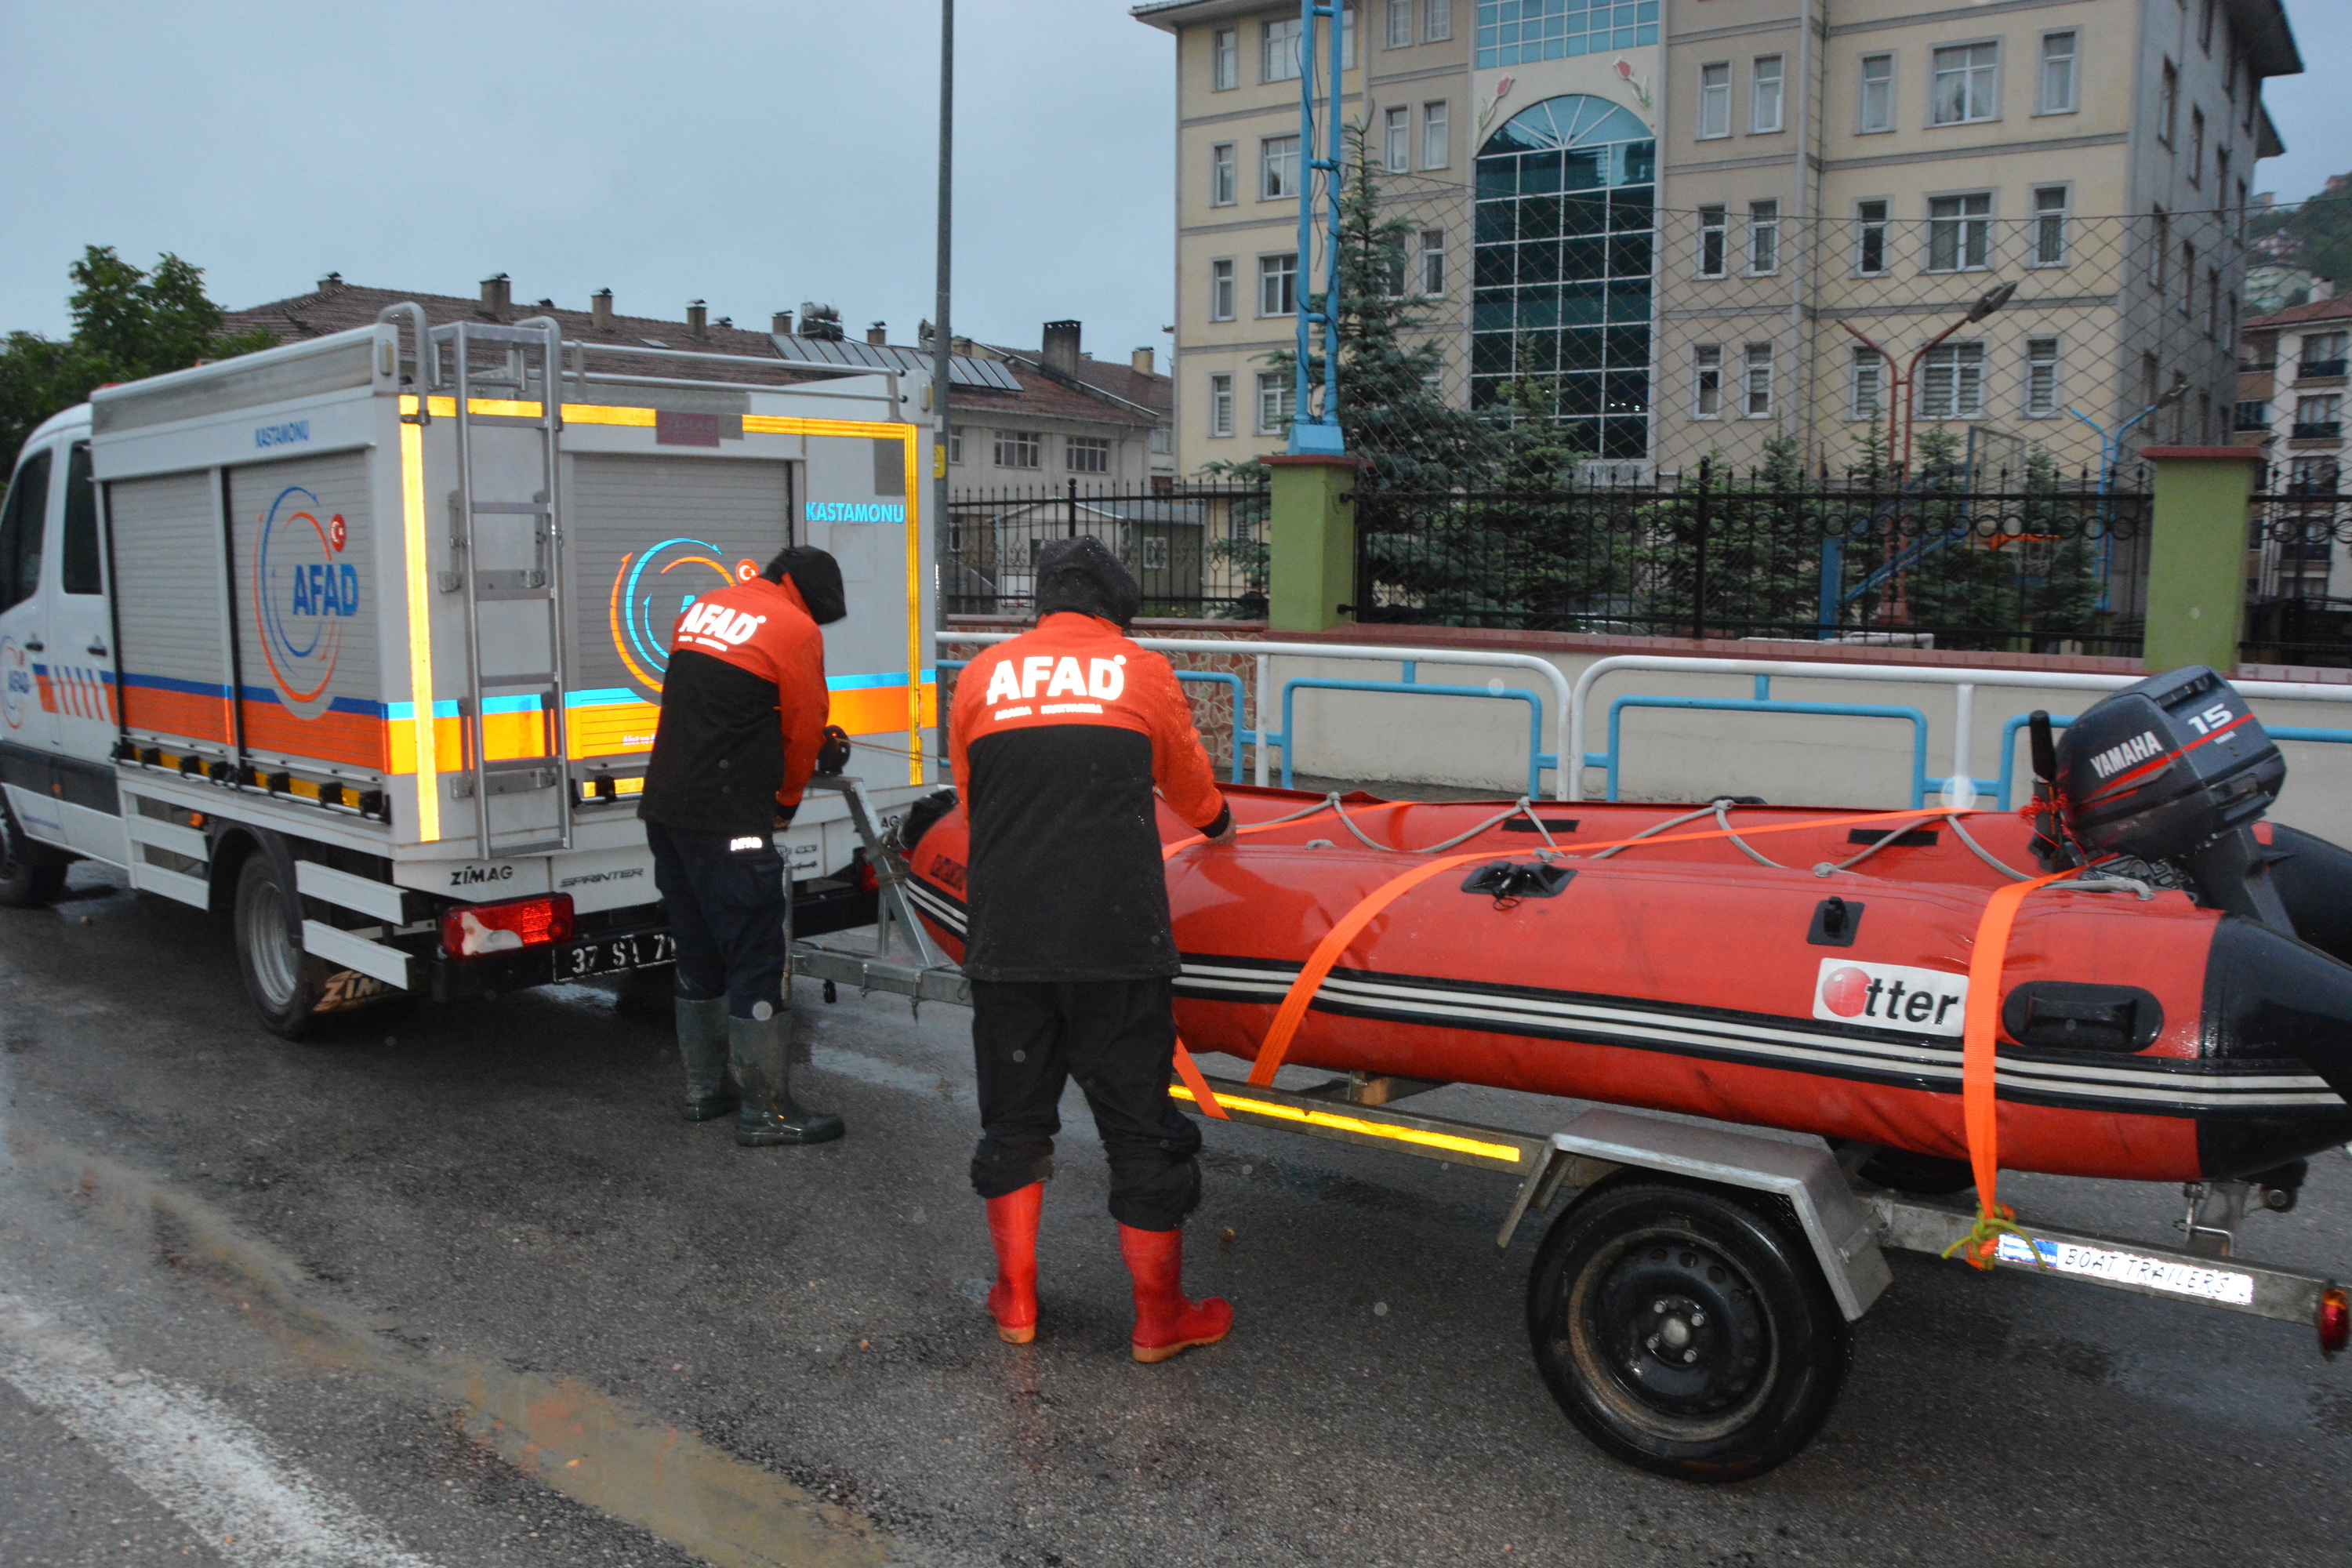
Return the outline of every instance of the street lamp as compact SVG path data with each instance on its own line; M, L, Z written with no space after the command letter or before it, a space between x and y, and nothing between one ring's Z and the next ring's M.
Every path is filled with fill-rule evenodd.
M2071 405L2065 411L2095 430L2101 441L2100 476L2098 492L2103 497L2110 492L2122 441L2132 428L2158 411L2177 406L2185 400L2190 387L2185 373L2175 370L2173 385L2158 398L2111 432Z
M1886 363L1890 380L1888 416L1888 453L1890 461L1895 461L1895 489L1898 495L1906 480L1910 463L1916 411L1911 395L1919 363L1927 354L1963 327L1978 323L2000 310L2015 294L2019 285L2014 281L1996 285L1980 295L1965 314L1919 347L1911 356L1907 366L1898 367L1895 354L1846 322L1841 326Z

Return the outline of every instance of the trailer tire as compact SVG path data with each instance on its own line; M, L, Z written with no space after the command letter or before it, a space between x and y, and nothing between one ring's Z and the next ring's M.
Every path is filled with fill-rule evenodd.
M334 967L303 950L300 931L300 901L290 877L282 873L274 856L257 847L239 868L233 914L241 979L249 1000L270 1031L287 1039L302 1039L312 1030L320 1016L318 1010Z
M1591 1189L1556 1222L1541 1246L1529 1280L1528 1311L1532 1350L1547 1385L1570 1422L1612 1458L1669 1478L1711 1483L1739 1481L1763 1474L1800 1451L1816 1434L1834 1403L1848 1364L1852 1333L1794 1217L1779 1199L1735 1189L1643 1174L1612 1179Z
M0 907L30 908L47 903L64 889L68 866L44 858L23 833L4 801L0 803Z

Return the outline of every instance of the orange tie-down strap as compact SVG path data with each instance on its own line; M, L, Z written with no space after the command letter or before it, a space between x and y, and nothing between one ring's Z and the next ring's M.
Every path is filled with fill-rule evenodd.
M1341 954L1361 931L1400 895L1449 868L1498 858L1494 850L1444 857L1422 864L1372 890L1349 910L1319 942L1286 994L1261 1045L1247 1081L1255 1086L1269 1087L1315 994ZM1958 807L1936 807L1840 816L1730 829L1717 828L1579 845L1571 859L1593 851L1634 845L1647 847L1717 838L1973 814ZM1176 1057L1178 1071L1211 1116L1226 1119L1221 1108L1216 1109L1180 1039ZM1206 839L1199 834L1166 847L1163 861ZM1277 826L1290 826L1309 818L1293 818L1284 823L1256 825L1238 830L1244 834ZM2012 884L2028 889L2042 883Z

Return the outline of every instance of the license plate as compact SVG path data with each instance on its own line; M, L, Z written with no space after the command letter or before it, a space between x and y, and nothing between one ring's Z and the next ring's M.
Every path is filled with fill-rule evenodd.
M675 942L671 934L665 931L632 935L579 943L560 951L555 956L556 978L565 980L675 963Z

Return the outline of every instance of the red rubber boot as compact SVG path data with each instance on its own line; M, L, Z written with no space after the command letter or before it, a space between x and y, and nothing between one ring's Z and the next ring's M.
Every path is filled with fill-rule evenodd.
M1132 1277L1137 1321L1130 1346L1134 1360L1149 1364L1163 1362L1189 1348L1215 1343L1228 1335L1234 1317L1229 1302L1213 1297L1195 1303L1184 1296L1181 1284L1182 1231L1143 1231L1121 1224L1118 1228L1121 1252Z
M1022 1345L1034 1340L1037 1318L1035 1248L1042 1206L1043 1183L1033 1183L1012 1193L986 1201L987 1220L998 1263L998 1279L988 1293L987 1301L1002 1341Z

